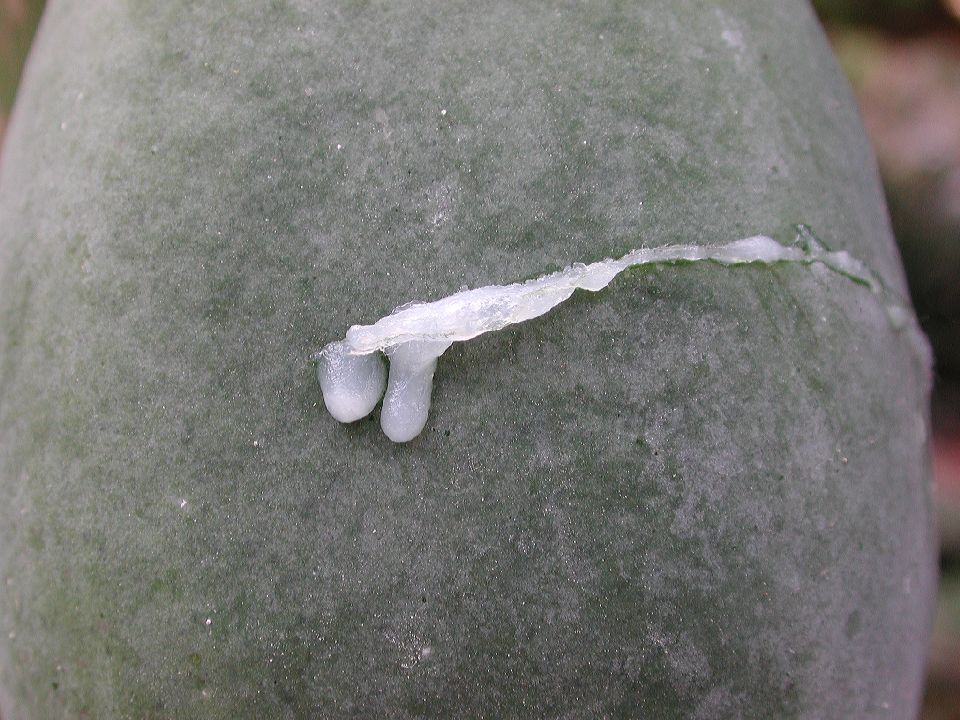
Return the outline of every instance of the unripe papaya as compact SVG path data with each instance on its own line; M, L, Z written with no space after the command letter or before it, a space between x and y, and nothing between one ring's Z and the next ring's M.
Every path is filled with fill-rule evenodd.
M847 87L809 7L795 0L525 2L236 0L230 3L54 0L46 12L9 128L0 178L0 708L4 720L48 718L908 718L918 706L935 579L927 454L928 354L913 318L870 151ZM369 324L408 301L433 301L467 288L509 284L646 247L722 244L763 234L790 248L799 232L869 269L871 282L859 282L823 264L679 262L629 267L596 293L580 291L542 316L450 346L436 367L430 416L416 439L393 444L370 418L342 425L327 414L311 356L355 324Z

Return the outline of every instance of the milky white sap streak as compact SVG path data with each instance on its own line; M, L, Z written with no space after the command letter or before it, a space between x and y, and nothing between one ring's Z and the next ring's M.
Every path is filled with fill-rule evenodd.
M845 252L827 252L811 235L801 232L800 243L787 247L766 236L757 236L721 245L677 245L635 250L622 257L588 264L577 263L561 271L520 283L487 286L459 292L431 303L408 303L371 325L353 325L342 341L333 342L316 355L319 380L327 409L340 422L352 422L368 415L382 396L381 428L394 442L406 442L417 436L426 424L431 400L432 381L438 357L453 343L541 316L571 296L576 289L600 291L625 269L638 265L704 260L727 265L788 263L809 264L820 263L878 292L880 287L868 269ZM390 359L389 379L385 376L381 352Z

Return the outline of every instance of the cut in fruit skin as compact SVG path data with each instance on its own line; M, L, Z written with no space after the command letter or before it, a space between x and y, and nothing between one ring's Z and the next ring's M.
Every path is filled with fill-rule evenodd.
M766 236L755 236L720 245L673 245L635 250L618 259L610 258L589 264L574 263L566 269L522 282L467 289L434 301L406 303L372 325L354 325L347 331L345 340L331 342L313 356L325 405L333 417L341 422L355 422L368 416L383 397L381 425L386 435L395 442L408 442L418 436L426 425L431 404L432 384L438 358L457 341L464 341L542 316L580 290L599 292L624 270L642 266L709 261L723 266L789 263L805 266L821 265L870 289L885 306L891 323L899 330L909 329L918 342L921 357L930 352L914 317L901 298L893 297L864 265L844 251L828 252L806 227L800 225L796 243L788 247ZM389 377L384 370L382 351L390 360Z

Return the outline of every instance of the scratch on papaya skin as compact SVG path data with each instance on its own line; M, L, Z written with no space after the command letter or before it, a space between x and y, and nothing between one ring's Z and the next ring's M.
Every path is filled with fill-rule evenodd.
M643 265L708 261L728 266L787 263L803 265L819 264L869 289L875 296L890 295L884 285L865 265L844 251L830 251L823 246L806 226L798 226L798 235L793 245L784 245L767 236L756 236L724 244L708 245L674 245L634 250L619 259L608 259L589 264L576 263L560 271L519 283L486 286L456 293L436 301L404 304L373 324L351 326L343 340L330 343L314 357L326 408L339 422L353 422L369 415L382 397L381 426L387 437L395 442L408 442L420 434L426 423L431 402L432 382L438 359L454 342L460 342L541 316L570 297L578 289L599 292L627 268ZM890 322L899 330L916 324L905 302L885 303ZM390 360L389 374L385 366L384 354Z

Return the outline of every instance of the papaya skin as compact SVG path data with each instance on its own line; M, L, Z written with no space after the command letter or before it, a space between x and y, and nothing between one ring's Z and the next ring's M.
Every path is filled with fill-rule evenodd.
M353 717L906 718L918 709L935 582L927 452L928 359L913 335L896 328L869 290L816 267L686 265L628 270L597 295L579 293L547 315L449 349L437 371L429 425L414 442L394 446L371 420L343 427L325 412L310 356L355 323L371 323L405 300L442 298L465 286L504 284L657 244L726 242L762 233L788 243L798 222L869 266L891 292L907 296L873 162L853 101L809 7L794 0L559 4L459 2L141 2L53 0L44 18L8 130L0 176L0 709L3 719Z

